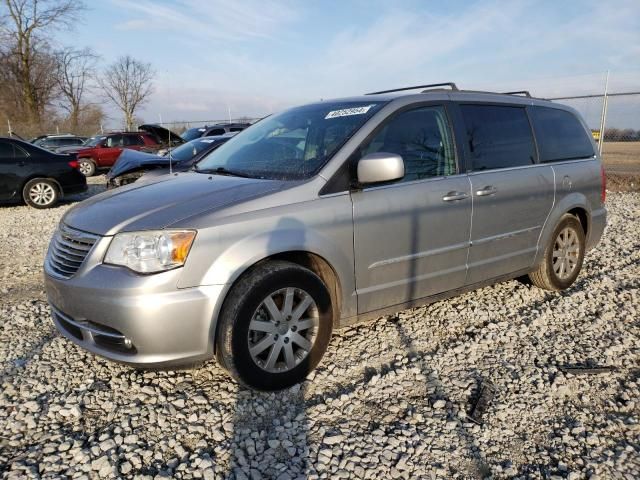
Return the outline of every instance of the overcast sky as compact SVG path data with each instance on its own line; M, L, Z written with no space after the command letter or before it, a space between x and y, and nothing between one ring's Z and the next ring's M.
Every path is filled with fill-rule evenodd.
M637 0L577 1L403 1L353 0L312 2L256 0L154 0L107 0L88 3L89 9L73 32L61 32L55 39L61 43L92 47L108 63L124 53L151 63L157 72L154 95L140 116L149 121L198 120L225 118L230 108L232 116L259 116L306 101L357 94L372 90L454 80L460 88L494 90L527 89L542 97L600 92L604 85L604 72L610 69L612 90L640 90L640 5Z

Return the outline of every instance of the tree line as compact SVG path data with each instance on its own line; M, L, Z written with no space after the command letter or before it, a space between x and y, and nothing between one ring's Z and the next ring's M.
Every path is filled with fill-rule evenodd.
M609 128L604 129L604 141L640 141L640 130L629 129Z
M104 104L110 101L121 113L128 130L134 126L136 113L149 98L153 90L154 70L150 64L125 55L103 68L99 68L101 57L89 48L85 47L59 45L53 42L53 33L62 29L70 29L79 23L85 10L84 2L76 0L0 0L0 123L0 131L10 130L24 137L44 133L53 133L57 130L79 134L95 134L106 120Z

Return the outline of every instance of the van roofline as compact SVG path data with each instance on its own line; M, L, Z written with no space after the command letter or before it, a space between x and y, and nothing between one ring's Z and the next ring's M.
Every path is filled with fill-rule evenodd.
M324 99L320 101L307 104L319 104L333 102L374 102L389 103L396 100L415 101L413 102L436 100L469 101L505 103L520 105L542 105L573 110L571 107L556 102L551 99L540 98L531 96L528 91L508 92L507 93L484 91L470 90L456 90L440 88L435 88L416 93L409 92L405 90L395 90L391 92L367 94L355 96Z

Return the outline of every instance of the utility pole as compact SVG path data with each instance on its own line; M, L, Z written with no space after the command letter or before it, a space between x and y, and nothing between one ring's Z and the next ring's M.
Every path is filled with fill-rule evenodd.
M607 70L604 92L602 109L600 127L600 134L598 142L598 150L600 155L602 154L604 135L605 128L606 122L607 106L608 100L608 92L609 70Z

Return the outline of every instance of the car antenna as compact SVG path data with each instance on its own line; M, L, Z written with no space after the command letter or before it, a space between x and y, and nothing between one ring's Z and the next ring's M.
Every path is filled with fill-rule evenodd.
M169 131L168 142L168 146L169 150L168 152L169 156L169 160L170 174L172 174L172 158L171 139L171 131L170 129L166 129Z

